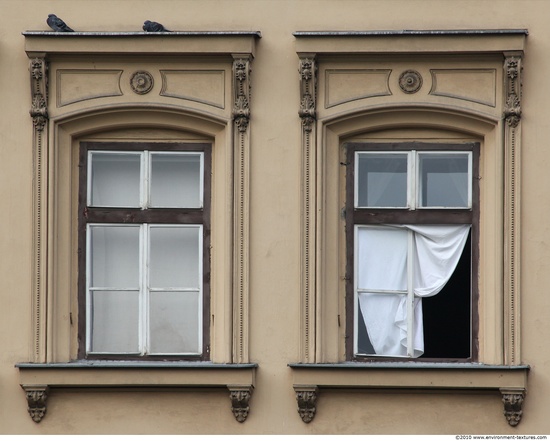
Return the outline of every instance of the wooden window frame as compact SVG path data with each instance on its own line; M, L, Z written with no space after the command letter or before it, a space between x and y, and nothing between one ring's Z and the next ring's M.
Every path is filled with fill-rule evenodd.
M131 142L117 141L113 142L80 142L79 162L78 253L78 359L135 360L183 360L206 361L210 359L210 241L211 227L210 223L211 207L211 160L212 148L210 143L146 142ZM166 224L201 224L203 233L202 242L202 281L203 285L202 312L202 342L201 355L160 355L88 354L86 346L86 307L86 262L87 258L86 243L86 225L99 223ZM116 208L87 206L88 164L88 153L88 151L114 151L141 152L146 150L156 152L200 152L204 153L203 180L203 208Z
M344 144L346 152L346 166L345 189L346 203L345 208L346 276L345 288L346 320L346 334L345 343L346 361L377 361L386 360L424 362L477 362L479 355L479 345L478 341L479 321L478 305L479 301L478 273L479 269L479 168L480 144L476 142L457 143L399 142L392 143L370 142L348 142ZM471 353L469 358L462 359L436 358L419 358L358 355L354 354L354 343L356 336L354 330L355 297L354 292L354 259L355 225L379 225L382 224L471 224ZM355 208L355 153L364 151L387 152L410 152L412 149L421 152L439 151L437 152L472 151L472 208L457 209L453 208L424 208L412 210L405 208Z

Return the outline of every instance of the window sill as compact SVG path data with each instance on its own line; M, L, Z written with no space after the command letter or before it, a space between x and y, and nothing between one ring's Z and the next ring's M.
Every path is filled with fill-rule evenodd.
M351 363L319 364L294 363L288 365L293 371L293 384L298 402L298 411L304 422L310 422L315 417L315 405L319 389L344 388L417 390L460 390L499 391L502 395L505 416L509 424L513 426L517 425L521 418L523 401L527 386L527 377L530 367L526 365L518 366L490 365L474 363L429 363L407 362L387 362Z
M249 409L248 403L254 387L257 364L219 364L207 362L178 362L98 361L79 361L64 363L20 363L15 366L19 369L21 387L26 391L29 413L34 422L40 422L46 413L46 404L49 388L122 388L126 387L139 388L223 388L229 389L233 412L238 422L245 422Z

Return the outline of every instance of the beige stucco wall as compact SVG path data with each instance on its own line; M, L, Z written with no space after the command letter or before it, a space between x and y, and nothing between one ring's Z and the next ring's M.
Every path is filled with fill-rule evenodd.
M429 1L413 0L239 0L93 0L0 0L4 18L0 32L0 116L0 196L5 205L0 212L0 300L0 434L140 433L290 434L465 433L550 433L547 411L550 406L550 349L547 343L550 332L550 299L546 294L550 281L548 268L550 232L545 223L550 211L546 189L550 187L549 110L550 91L545 86L550 69L550 29L547 25L550 3L544 0ZM321 391L315 421L305 425L297 414L292 372L286 364L300 361L301 213L302 162L298 67L294 31L316 30L489 29L522 27L529 30L525 51L522 109L521 206L521 363L531 365L522 423L514 429L503 418L499 392L477 393L349 391ZM48 401L48 415L37 425L29 417L16 363L29 361L32 352L31 305L33 254L32 247L32 121L29 115L30 103L28 63L22 31L48 29L45 20L49 13L56 13L78 31L139 31L144 19L159 21L172 30L259 30L262 34L252 66L250 185L250 279L249 360L259 365L249 418L241 425L234 420L226 390L53 390Z

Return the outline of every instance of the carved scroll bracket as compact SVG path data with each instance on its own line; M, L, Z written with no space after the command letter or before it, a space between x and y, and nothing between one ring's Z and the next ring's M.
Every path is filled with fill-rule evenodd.
M504 415L506 419L510 426L517 426L520 422L522 417L523 409L523 404L525 396L525 389L500 389L502 396L502 401L504 405Z
M300 79L300 86L301 100L299 112L299 115L302 120L302 126L304 130L309 132L312 130L316 117L316 106L317 84L317 64L314 57L306 57L300 59L299 69Z
M318 395L318 390L317 386L301 386L295 385L294 388L296 395L297 402L298 406L298 413L304 423L310 423L314 418L316 414L316 406Z
M521 118L521 98L522 76L522 70L521 57L517 56L511 56L506 58L504 67L506 77L505 81L506 89L506 99L504 111L504 117L508 125L514 128L518 126Z
M253 390L253 386L246 385L244 386L229 385L228 388L230 392L231 408L236 420L240 423L243 423L247 418L248 414L250 410L249 401L251 397Z
M48 396L49 390L48 386L29 386L21 385L25 392L28 405L28 410L29 414L34 422L39 423L44 417L46 413L47 409L46 404Z
M47 102L47 62L42 58L33 58L30 63L30 70L31 90L32 98L30 114L33 119L33 123L36 130L41 132L46 124L48 119Z
M246 132L248 128L250 117L250 108L249 104L250 94L250 60L247 58L236 58L233 63L234 85L234 105L232 115L239 132Z

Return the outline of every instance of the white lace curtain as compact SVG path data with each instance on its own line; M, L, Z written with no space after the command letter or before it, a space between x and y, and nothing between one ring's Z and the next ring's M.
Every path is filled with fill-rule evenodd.
M412 331L413 345L412 357L419 357L424 351L422 304L422 297L434 296L441 291L452 275L462 254L471 225L393 225L389 226L362 226L357 228L356 238L357 256L357 287L360 310L372 345L376 354L392 356L408 356L408 334ZM411 282L414 295L412 329L408 331L407 304L408 294ZM412 259L412 265L408 265L408 259Z

